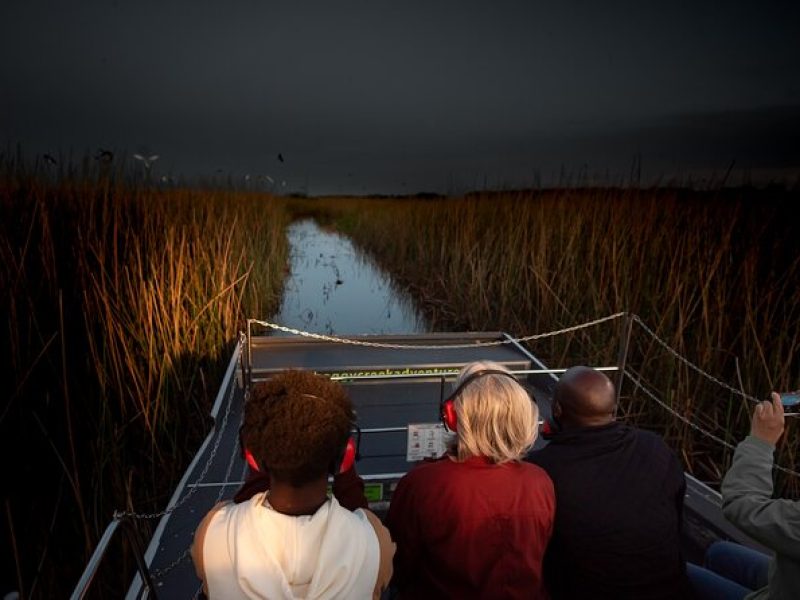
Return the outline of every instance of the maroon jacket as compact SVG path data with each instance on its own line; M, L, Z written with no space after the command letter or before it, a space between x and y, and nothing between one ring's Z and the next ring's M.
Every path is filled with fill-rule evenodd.
M394 559L394 584L405 598L546 598L542 577L542 559L553 528L555 501L553 484L545 472L534 464L514 462L496 465L479 456L460 463L447 458L419 465L400 480L393 495L386 521L397 547Z

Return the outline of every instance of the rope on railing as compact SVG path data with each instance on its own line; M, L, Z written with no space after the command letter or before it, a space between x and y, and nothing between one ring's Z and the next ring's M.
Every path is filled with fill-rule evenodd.
M730 392L753 402L759 403L759 399L735 388L704 370L679 353L660 337L636 314L624 312L619 312L608 316L566 328L517 338L509 338L502 340L449 345L404 344L375 342L310 332L297 329L262 320L250 319L248 323L255 323L271 329L322 341L367 347L391 349L430 350L457 349L496 346L506 344L517 343L537 340L570 333L591 327L620 318L627 315L635 322L665 350L692 370Z
M531 341L569 333L594 326L617 319L627 314L623 311L608 316L577 325L558 330L516 338L511 338L486 342L479 342L459 344L435 345L386 343L352 339L343 337L314 333L284 326L263 320L249 319L247 323L255 323L271 329L317 340L343 344L384 349L417 350L472 349L470 348L497 346L507 344Z
M659 336L635 313L619 312L608 316L566 328L517 338L510 338L488 342L448 345L399 344L375 342L309 332L292 328L261 320L251 319L248 323L256 323L265 327L291 334L329 342L377 348L396 349L429 350L470 348L493 346L537 340L577 331L617 319L627 315L635 322L658 344L669 354L695 372L729 392L755 403L761 400L734 387L709 373L682 355ZM736 447L686 418L661 400L632 375L628 368L623 372L635 382L637 387L663 408L701 434L731 449ZM800 473L776 464L775 469L799 477Z

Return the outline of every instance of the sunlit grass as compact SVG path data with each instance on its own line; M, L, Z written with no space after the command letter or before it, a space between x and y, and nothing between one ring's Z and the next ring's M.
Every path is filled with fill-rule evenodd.
M437 200L351 199L325 203L307 201L305 211L315 208L346 231L415 294L436 329L502 329L518 334L549 331L625 310L638 314L653 330L681 354L734 387L765 399L770 391L800 388L800 238L793 223L793 195L777 191L699 192L660 190L597 189L510 193ZM634 326L628 362L676 411L733 444L748 432L751 404L701 377L668 354L640 329ZM622 413L641 425L660 430L682 456L688 469L706 481L719 482L732 453L672 416L629 383L623 389ZM533 350L553 364L616 364L621 328L617 325L534 344ZM796 472L800 467L796 451L800 435L793 421L778 454L778 462ZM799 478L780 476L784 492L800 495Z
M265 194L157 188L126 183L119 174L92 171L48 176L4 163L0 192L0 283L3 311L3 397L2 429L4 456L22 453L10 475L19 487L9 507L17 528L29 531L21 583L36 579L30 568L44 551L66 578L54 582L61 591L74 582L114 509L160 510L210 425L207 417L236 336L247 316L268 314L278 307L287 257L286 216L282 201ZM66 499L67 506L53 507L57 494ZM50 515L58 513L54 528L47 530ZM29 522L31 504L40 517Z
M63 573L57 589L73 581L114 508L160 510L208 427L206 418L234 339L245 317L268 315L277 309L287 256L285 227L291 215L314 215L350 235L415 295L434 329L506 330L516 334L549 331L627 309L638 315L680 353L735 387L764 398L770 390L800 388L800 247L788 194L760 192L752 196L671 191L573 190L426 200L329 199L283 201L261 194L213 190L204 191L126 184L121 173L64 167L50 175L7 162L0 165L0 299L3 309L3 454L13 457L9 481L32 481L5 508L33 543L22 549L22 580L37 580L33 568L43 555ZM684 367L635 326L628 362L680 414L730 442L736 443L747 431L751 405ZM692 472L711 483L720 480L732 453L671 416L629 383L623 389L623 417L662 432ZM553 365L616 363L620 323L583 333L535 343L531 349ZM799 470L797 423L790 423L777 460L789 469ZM798 478L780 476L782 491L798 495ZM66 539L80 539L66 552L56 546Z

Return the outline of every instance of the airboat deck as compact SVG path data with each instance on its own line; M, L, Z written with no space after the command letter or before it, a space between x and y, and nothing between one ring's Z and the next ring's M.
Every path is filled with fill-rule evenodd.
M384 514L397 481L414 465L408 461L409 424L437 424L440 394L464 364L476 360L492 360L515 372L537 401L543 419L549 418L551 398L557 374L564 369L550 369L506 333L496 332L349 337L358 344L342 344L313 338L251 335L249 331L237 344L212 410L214 425L185 473L163 513L149 516L160 519L145 551L140 553L139 570L128 591L127 598L195 598L201 589L189 553L195 529L204 515L216 502L231 498L245 478L247 467L239 452L238 437L246 388L286 368L309 369L331 376L346 386L356 409L361 434L358 472L366 482L369 504L380 515ZM704 548L714 539L731 539L757 547L722 518L719 494L687 474L684 539L687 558L698 561ZM82 597L119 522L136 520L135 515L121 515L108 528L72 597ZM617 367L594 365L608 371L613 381ZM540 437L536 445L547 443Z

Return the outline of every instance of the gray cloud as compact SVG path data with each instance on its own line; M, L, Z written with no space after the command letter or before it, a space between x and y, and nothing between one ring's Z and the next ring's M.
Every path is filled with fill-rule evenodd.
M406 179L406 188L442 187L456 173L463 179L521 180L535 170L580 169L583 163L624 171L636 151L679 169L728 163L731 158L765 167L793 167L797 164L793 107L800 104L800 43L791 26L800 20L797 3L728 3L722 11L712 2L670 3L406 2L285 3L246 1L231 3L66 3L7 0L0 9L0 74L5 92L0 97L0 142L20 142L31 151L109 146L132 151L143 145L155 149L166 159L160 164L193 176L221 169L240 173L280 168L287 177L327 190L349 187L394 190ZM288 156L284 166L274 163L278 151Z

